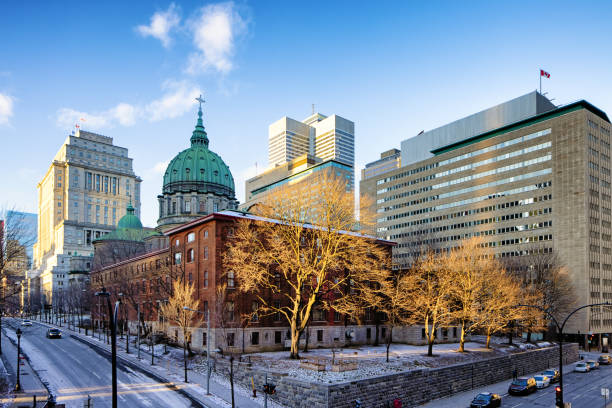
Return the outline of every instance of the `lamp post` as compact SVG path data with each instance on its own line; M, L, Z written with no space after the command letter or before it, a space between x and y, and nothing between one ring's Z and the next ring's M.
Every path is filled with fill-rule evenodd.
M210 378L211 374L210 355L210 321L209 310L207 307L206 312L202 312L197 310L192 309L184 305L183 309L202 314L206 314L207 328L206 340L207 354L207 395L211 394L210 393ZM185 362L185 382L187 382L187 372L186 359Z
M154 345L153 326L153 304L150 300L146 302L148 302L150 307L151 319L151 331L150 335L151 353L151 365L154 365L154 349L155 343Z
M563 338L563 330L569 318L573 315L580 310L591 307L596 306L608 305L612 305L612 303L605 301L607 302L590 304L581 306L575 309L567 315L560 325L557 320L553 314L551 313L550 308L546 309L540 306L536 305L526 305L520 304L516 307L526 307L535 308L543 312L551 318L555 325L557 329L559 348L559 370L560 376L559 381L560 407L563 407L564 404L563 399L563 350L562 346Z
M140 329L141 331L140 324L140 302L138 302L137 305L137 347L138 359L140 359Z
M165 322L165 318L162 313L161 315L160 312L162 307L161 305L166 301L162 300L156 300L157 306L158 318L158 322L162 323L162 328L164 332L164 354L167 354L167 336Z
M120 300L115 303L114 314L110 299L110 293L103 287L100 292L96 292L96 296L105 297L107 300L109 315L109 324L111 332L111 346L112 354L111 352L112 375L112 407L117 408L117 363L116 340L116 330L117 312L120 304Z
M22 333L21 329L17 327L16 333L18 341L17 365L17 377L16 381L15 390L17 392L21 391L20 378L20 340Z

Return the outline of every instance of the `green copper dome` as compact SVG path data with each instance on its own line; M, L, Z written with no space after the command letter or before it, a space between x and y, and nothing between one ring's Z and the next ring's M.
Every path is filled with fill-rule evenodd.
M134 209L130 203L127 208L127 214L120 219L117 225L117 229L127 228L132 229L142 229L143 227L141 222L138 217L134 215Z
M209 141L202 120L202 111L200 107L196 126L191 138L191 147L181 152L170 162L164 175L163 184L163 193L188 192L195 191L203 193L213 193L231 198L235 198L235 189L234 180L229 168L219 156L208 149Z

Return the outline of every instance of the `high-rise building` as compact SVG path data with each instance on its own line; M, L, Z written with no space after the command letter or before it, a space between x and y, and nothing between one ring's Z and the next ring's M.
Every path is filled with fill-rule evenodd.
M612 210L610 132L610 120L604 112L584 100L557 107L536 91L526 95L401 142L401 167L361 180L361 194L368 194L375 203L377 235L399 243L393 249L394 263L405 267L415 253L415 245L428 244L445 248L456 246L464 238L480 236L495 255L505 261L518 261L538 253L555 253L568 270L580 305L612 300ZM612 311L593 309L579 314L568 323L567 333L612 333Z
M247 209L264 198L270 192L282 186L302 181L311 176L321 176L321 170L335 169L335 175L346 179L349 188L354 189L354 123L337 115L333 115L328 117L319 113L314 113L301 122L287 117L282 118L269 126L269 167L262 173L246 181L245 186L245 202L241 208Z
M93 240L114 230L119 219L125 214L130 202L138 215L140 211L140 178L134 174L131 159L126 148L113 145L113 138L89 132L77 130L75 134L68 136L56 155L43 178L38 184L38 240L34 246L34 269L40 270L41 290L47 304L52 304L54 295L63 293L71 281L85 281L90 270L93 254Z

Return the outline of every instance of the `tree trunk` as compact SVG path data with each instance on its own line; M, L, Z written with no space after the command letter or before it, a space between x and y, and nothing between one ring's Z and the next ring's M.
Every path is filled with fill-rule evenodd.
M465 342L465 321L462 321L461 324L461 328L460 343L459 352L464 352L465 350L464 346Z
M427 356L433 356L433 343L434 341L433 336L430 336L429 340L428 338L428 351Z
M390 347L392 340L392 334L393 326L390 326L389 330L389 334L386 347L386 361L388 364L389 360L389 353Z
M491 334L490 329L487 329L486 340L486 348L488 349L490 348L490 344Z
M293 318L292 320L290 329L291 333L291 345L290 358L293 359L299 359L299 341L300 333L298 330L297 326L297 322Z
M231 404L232 408L235 408L234 391L234 381L233 372L234 358L233 353L230 357L230 377L231 397Z

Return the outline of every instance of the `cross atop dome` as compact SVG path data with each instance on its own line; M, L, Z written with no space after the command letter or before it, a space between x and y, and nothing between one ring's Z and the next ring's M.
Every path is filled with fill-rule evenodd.
M201 112L202 107L202 103L206 102L205 101L202 96L202 94L199 94L201 95L197 98L194 99L199 102L199 109Z

